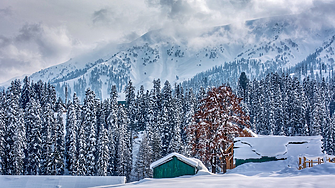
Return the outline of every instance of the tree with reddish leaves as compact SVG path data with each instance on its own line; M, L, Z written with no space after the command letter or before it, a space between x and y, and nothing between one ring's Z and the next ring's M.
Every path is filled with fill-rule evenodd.
M206 166L210 166L214 174L219 167L225 167L225 157L226 155L225 150L233 143L233 139L237 136L248 136L246 131L242 131L244 127L248 126L246 123L249 117L245 115L240 104L242 99L237 97L229 86L225 85L210 89L207 93L207 97L201 100L202 104L194 116L194 122L189 126L188 131L192 145L192 151L194 156L195 156L204 162Z

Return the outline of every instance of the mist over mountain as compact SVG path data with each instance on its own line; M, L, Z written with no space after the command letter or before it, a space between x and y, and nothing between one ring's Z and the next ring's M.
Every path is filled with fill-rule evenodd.
M75 57L64 63L44 69L31 75L30 79L36 82L40 80L53 84L61 98L65 99L65 87L67 87L70 96L75 92L83 100L86 88L91 88L100 99L108 98L112 85L116 85L119 92L123 91L128 81L132 80L137 90L142 85L147 89L152 87L152 83L154 79L168 80L172 83L183 83L187 87L195 87L217 85L224 83L235 84L241 72L246 72L249 79L260 78L269 72L284 72L293 73L302 78L308 75L319 77L327 77L331 76L334 64L334 43L335 29L331 24L327 25L323 24L318 25L312 24L303 19L303 14L258 19L236 24L207 28L199 30L173 29L168 28L151 31L129 43L122 44L117 46L110 44L104 47L81 56ZM8 86L5 82L2 86Z

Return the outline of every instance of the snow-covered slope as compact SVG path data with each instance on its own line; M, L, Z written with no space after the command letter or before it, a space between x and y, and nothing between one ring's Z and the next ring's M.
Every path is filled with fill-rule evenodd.
M149 32L131 43L119 45L116 49L109 44L104 48L82 56L73 58L66 62L34 73L29 77L36 82L40 80L50 82L55 85L58 95L63 98L66 84L71 95L75 91L82 99L85 89L89 87L94 90L98 98L107 98L112 85L116 85L120 93L131 78L137 89L143 84L147 90L152 87L152 81L159 78L163 81L168 80L173 83L185 81L206 70L219 65L240 62L251 61L261 68L255 68L248 63L244 68L251 79L259 76L260 72L273 71L296 66L318 49L323 48L326 43L333 39L335 28L308 28L299 23L299 15L275 17L248 21L243 26L229 25L205 29L198 34L189 36L181 33L170 34L164 30L157 30ZM333 67L333 43L317 55L324 61L328 61L326 66ZM237 77L242 67L231 66L229 71L237 73L232 76Z
M193 188L200 187L198 188L209 187L234 187L257 188L281 187L290 188L302 188L300 187L309 188L309 187L318 188L331 187L335 182L335 164L325 163L312 168L300 170L300 171L294 168L288 168L284 171L280 171L277 162L267 162L261 167L256 163L252 163L248 166L241 165L240 167L246 167L241 174L235 171L227 174L207 175L184 176L175 178L169 178L157 179L149 178L135 182L126 184L118 187L133 188L151 188L156 187L165 188L176 187L186 188L188 187ZM243 172L252 172L260 169L267 170L268 173L260 174L243 175ZM271 172L267 169L274 169L278 169L278 172L274 171ZM104 186L104 188L114 187L116 186Z

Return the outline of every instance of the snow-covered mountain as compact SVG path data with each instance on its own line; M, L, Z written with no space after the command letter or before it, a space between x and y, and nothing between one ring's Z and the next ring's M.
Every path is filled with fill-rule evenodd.
M204 76L216 79L217 70L212 67L221 67L222 71L229 72L224 80L217 79L217 82L236 82L241 71L245 71L250 78L256 78L269 71L287 70L304 65L313 58L313 66L319 67L325 70L331 70L334 65L334 45L335 28L327 27L314 28L301 24L299 15L290 15L248 21L241 25L229 25L205 29L201 33L189 35L185 32L172 33L162 29L149 32L130 43L119 45L116 50L106 46L102 53L95 51L90 54L73 58L66 62L34 73L29 77L35 81L41 80L54 84L59 95L64 98L65 84L71 96L75 91L82 99L85 93L85 89L89 87L94 90L98 98L107 98L112 85L116 85L119 91L123 91L128 81L132 80L137 90L142 84L147 89L151 89L153 80L159 78L163 81L168 80L172 83L186 81L207 70L216 70Z

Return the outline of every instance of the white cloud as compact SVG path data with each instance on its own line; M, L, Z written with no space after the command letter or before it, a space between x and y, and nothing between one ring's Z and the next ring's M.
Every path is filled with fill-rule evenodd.
M80 44L75 43L68 35L67 30L63 27L54 28L46 26L42 24L25 24L16 36L10 37L0 36L0 79L3 81L10 79L14 75L19 75L32 73L43 68L63 62L69 59L75 52L75 48L81 48Z

